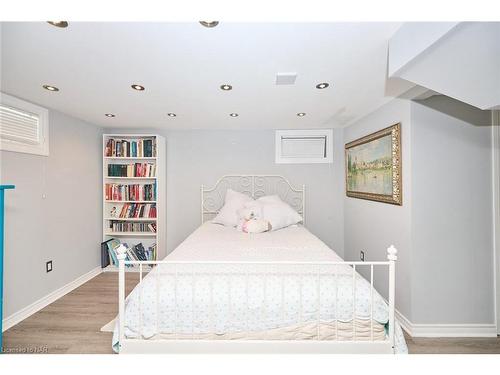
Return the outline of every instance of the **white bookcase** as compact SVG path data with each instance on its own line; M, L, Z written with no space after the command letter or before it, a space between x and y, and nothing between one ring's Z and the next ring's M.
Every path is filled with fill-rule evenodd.
M146 249L156 242L157 260L166 257L165 239L166 231L166 207L165 203L166 193L166 143L164 137L154 134L104 134L102 151L103 159L103 242L112 238L119 239L121 243L126 243L131 247L139 243L143 244ZM137 142L141 140L153 140L156 151L152 156L106 156L106 147L110 139L117 141ZM106 184L133 185L141 185L152 184L156 185L156 194L153 200L134 199L130 200L125 197L119 199L106 199ZM135 165L135 163L145 163L154 165L156 170L155 177L118 177L109 175L109 165ZM137 217L133 218L124 218L118 217L124 204L156 204L156 218ZM156 232L146 231L137 232L112 230L111 226L112 222L144 224L156 223ZM117 267L110 265L104 270L109 271L117 271ZM111 212L116 207L115 216Z

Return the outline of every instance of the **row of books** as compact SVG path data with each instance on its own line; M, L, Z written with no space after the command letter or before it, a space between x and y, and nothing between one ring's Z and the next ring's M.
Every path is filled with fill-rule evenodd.
M150 204L124 203L122 208L117 218L156 218L157 216L156 204Z
M152 201L156 199L156 184L131 184L127 185L119 184L105 184L105 200L130 201Z
M156 223L150 223L144 222L146 223L128 222L121 221L117 220L109 220L109 228L111 232L119 232L142 233L156 233L157 228Z
M105 157L156 157L156 138L152 138L150 139L126 140L108 139L105 149Z
M130 256L131 260L144 261L152 261L157 259L157 248L156 244L154 244L146 249L145 250L144 246L140 243L136 245L131 249L130 254L127 250L127 256Z
M126 242L122 244L127 248L125 260L130 261L153 261L157 259L157 245L153 244L146 249L142 243L135 245L130 247ZM117 239L111 239L106 241L101 244L101 263L102 269L109 265L118 266L117 249L122 243ZM127 265L129 267L133 265Z
M156 177L156 165L151 163L135 163L133 164L108 164L108 177Z

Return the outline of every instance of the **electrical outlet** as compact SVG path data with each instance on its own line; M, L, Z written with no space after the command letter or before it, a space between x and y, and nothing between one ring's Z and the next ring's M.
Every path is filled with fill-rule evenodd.
M364 251L360 251L360 259L361 261L365 261L365 255Z
M53 268L52 261L47 261L46 264L46 271L47 273L52 271Z

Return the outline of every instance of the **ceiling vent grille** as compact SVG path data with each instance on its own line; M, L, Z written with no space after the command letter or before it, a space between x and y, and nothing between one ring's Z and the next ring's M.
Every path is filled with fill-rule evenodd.
M294 85L297 77L297 73L278 73L276 76L276 85Z

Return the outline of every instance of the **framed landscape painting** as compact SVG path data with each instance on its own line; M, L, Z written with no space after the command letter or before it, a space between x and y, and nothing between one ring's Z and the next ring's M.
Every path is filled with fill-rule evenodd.
M351 142L345 145L346 173L346 195L350 197L372 200L391 204L402 205L402 181L401 158L401 125L399 123L392 126Z

